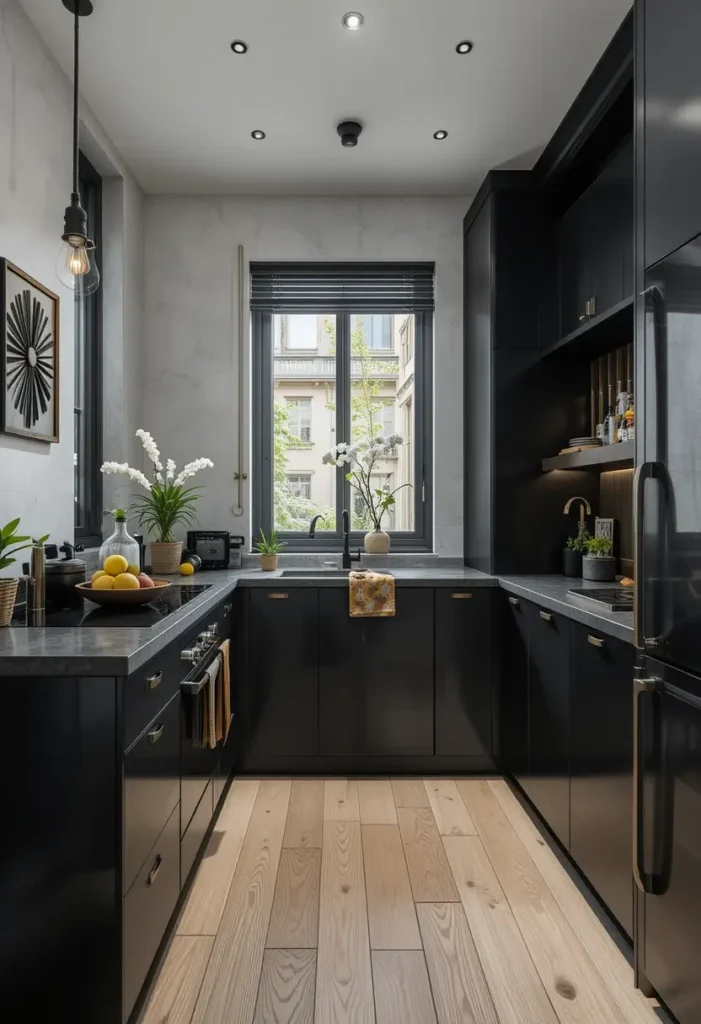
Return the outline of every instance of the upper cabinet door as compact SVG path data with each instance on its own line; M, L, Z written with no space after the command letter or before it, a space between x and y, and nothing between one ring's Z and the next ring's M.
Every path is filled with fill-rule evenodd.
M579 327L587 320L587 305L593 294L593 287L591 251L591 226L592 214L591 191L583 196L569 209L560 222L558 236L558 243L560 266L560 334L564 337Z
M634 169L633 142L631 138L617 151L598 177L591 190L590 256L592 267L592 315L602 314L633 294L634 218Z
M701 232L701 66L698 53L701 36L701 4L696 0L642 0L639 5L645 15L639 29L644 32L644 88L645 266L649 267Z

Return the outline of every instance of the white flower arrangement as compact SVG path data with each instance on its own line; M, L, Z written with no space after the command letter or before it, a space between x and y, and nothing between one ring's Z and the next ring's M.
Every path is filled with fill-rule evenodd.
M381 488L373 488L371 479L376 463L380 460L394 455L396 448L403 443L403 438L398 434L394 433L385 437L381 436L367 437L351 444L344 442L339 443L322 457L322 464L334 465L340 468L347 465L351 467L345 477L360 495L373 523L375 530L381 530L382 518L396 502L394 495L404 487L412 487L410 483L402 484L389 493Z
M151 434L139 428L136 432L147 456L154 466L154 483L150 482L144 473L131 467L126 463L104 462L100 471L105 474L122 474L148 491L148 495L135 496L135 505L140 525L156 533L158 541L165 542L174 540L173 530L176 525L182 524L189 525L195 521L194 504L198 496L198 489L184 486L185 482L200 470L206 468L213 468L213 462L206 458L199 458L186 465L176 477L176 463L171 458L166 461L165 475L159 449Z

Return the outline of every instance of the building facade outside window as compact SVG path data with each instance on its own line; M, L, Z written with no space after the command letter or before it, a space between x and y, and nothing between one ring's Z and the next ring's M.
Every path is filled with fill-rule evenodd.
M288 474L287 479L287 484L291 492L295 497L310 501L311 499L311 489L312 475L311 474Z

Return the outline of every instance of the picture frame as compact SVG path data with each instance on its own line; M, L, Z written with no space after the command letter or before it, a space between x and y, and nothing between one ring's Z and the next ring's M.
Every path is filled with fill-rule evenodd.
M595 531L594 536L597 538L608 538L613 544L615 540L615 518L595 517Z
M2 433L48 443L58 443L60 438L60 367L59 363L60 341L59 315L61 302L58 296L6 258L0 258L0 321L2 328L0 339L0 429Z

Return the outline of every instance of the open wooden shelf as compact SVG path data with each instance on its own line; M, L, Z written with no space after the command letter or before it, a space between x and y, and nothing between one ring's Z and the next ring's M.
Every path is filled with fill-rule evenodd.
M543 472L566 469L585 469L589 468L605 470L615 468L632 468L634 463L635 449L635 441L627 441L621 443L569 454L554 456L543 460L542 466Z
M614 345L620 345L627 332L632 338L633 326L634 301L632 295L599 315L588 320L575 330L542 352L543 356L564 352L572 353L581 349L586 351L588 357L593 358L609 350Z

